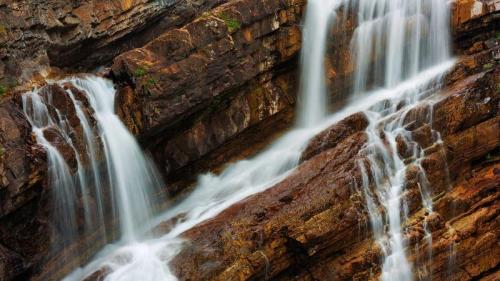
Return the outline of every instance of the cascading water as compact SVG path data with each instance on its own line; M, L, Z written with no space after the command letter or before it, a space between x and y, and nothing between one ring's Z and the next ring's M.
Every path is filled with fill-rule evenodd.
M150 197L161 185L161 181L150 161L146 158L135 140L114 112L114 97L115 91L111 82L99 77L84 77L58 81L57 84L63 88L68 82L86 95L84 98L93 110L98 127L94 130L91 125L90 116L85 113L83 101L77 99L71 88L67 89L62 93L70 99L83 132L84 144L84 151L78 151L74 145L75 139L74 129L70 123L68 117L61 113L53 103L53 99L63 99L55 95L47 88L26 93L23 97L23 106L25 114L33 127L33 131L39 144L47 151L49 182L54 194L55 210L55 222L65 239L63 247L89 231L99 229L103 232L103 238L106 238L105 219L118 220L121 226L121 234L125 239L132 240L136 238L142 226L152 216ZM58 149L46 137L47 132L58 135L71 147L78 163L76 177L73 176L68 164ZM82 197L83 213L86 224L83 230L77 228L78 209L76 205L78 195ZM113 216L105 218L105 206L111 204ZM99 159L98 150L104 150L103 158ZM83 159L88 159L89 166L84 168ZM95 205L89 204L90 196L94 199ZM98 164L104 162L103 166Z
M62 215L56 220L56 226L61 232L63 240L62 242L63 246L68 244L72 240L76 238L78 230L76 224L75 204L76 200L76 188L75 183L69 168L64 158L55 146L51 144L45 136L44 131L52 127L58 126L61 136L65 139L67 143L73 143L67 132L67 119L59 119L57 124L53 119L42 97L36 92L29 92L23 96L23 104L24 112L33 128L33 132L36 137L38 143L45 149L47 154L48 174L54 196L55 207L53 213ZM62 117L58 114L58 118ZM78 163L80 167L80 161Z
M370 89L393 87L405 80L416 76L424 69L444 62L449 59L449 12L445 1L433 0L420 0L416 1L400 0L346 0L346 4L354 9L353 13L357 15L358 25L353 36L351 52L355 59L356 63L354 83L354 93L363 93Z
M359 0L351 6L357 10L358 27L355 31L352 42L353 50L357 62L354 88L359 94L371 88L393 88L420 75L425 69L450 60L449 49L448 10L444 1L426 0L409 1L399 0ZM360 163L361 169L364 174L364 189L375 239L381 246L384 257L382 268L381 280L387 281L398 280L413 280L412 268L406 257L402 224L406 219L406 203L402 197L406 183L405 178L408 165L398 151L398 138L413 149L411 157L423 175L420 183L424 206L432 212L432 201L428 197L427 183L424 171L418 163L424 154L423 149L412 138L412 134L405 122L405 117L415 103L432 93L432 85L426 85L422 88L416 88L409 92L403 92L400 98L388 101L365 112L370 121L367 131L369 141L365 151L368 156L369 168ZM381 203L383 210L383 215L374 205L375 200ZM373 179L374 191L370 192L369 174ZM431 124L432 109L424 123ZM439 141L439 134L434 133L436 137L435 141Z
M203 221L213 217L231 205L251 195L264 190L285 177L298 164L302 151L309 139L331 122L323 122L326 115L325 80L322 75L324 71L323 60L325 50L328 26L335 7L340 2L332 0L328 1L312 0L309 4L306 16L305 35L311 43L305 45L302 51L303 65L307 70L302 72L301 85L301 105L297 122L299 128L291 131L273 144L264 152L252 159L240 161L231 165L219 175L208 174L200 177L197 185L194 190L189 196L157 218L152 224L158 223L182 215L183 220L175 225L169 233L157 239L151 239L141 243L129 244L118 248L110 247L103 252L99 258L85 268L76 271L71 275L65 280L81 280L88 274L100 267L105 266L112 269L112 273L106 277L105 281L131 281L135 280L154 281L177 280L166 265L177 253L182 245L182 240L180 236L183 232ZM128 259L119 258L127 255ZM324 3L329 3L325 8Z
M183 242L181 233L207 219L214 217L224 209L250 195L264 190L288 175L298 163L302 150L310 138L329 125L355 112L364 111L371 121L367 131L369 141L365 149L369 163L359 163L363 176L364 189L375 237L384 251L382 280L412 280L411 267L406 258L402 234L404 206L401 194L405 184L404 173L406 164L399 156L395 147L397 136L403 136L411 144L411 135L405 127L404 117L416 102L430 95L439 84L439 78L454 64L448 59L447 25L447 14L443 1L435 0L412 1L400 0L365 0L353 1L331 0L327 1L311 0L307 5L302 56L301 95L296 128L277 141L265 151L252 159L240 161L231 165L219 175L208 174L201 176L192 193L151 222L152 225L177 217L183 217L167 234L159 238L133 243L108 246L92 263L68 276L65 280L81 280L102 267L111 273L104 277L106 281L130 281L134 280L153 281L177 280L168 267L168 263L180 250ZM335 10L340 4L353 9L358 14L359 26L353 38L353 56L357 58L354 86L353 100L337 113L325 118L326 106L324 68L323 62L328 28ZM431 202L426 194L425 180L421 181L427 209L432 210ZM414 151L414 164L418 165L423 150L417 147ZM378 202L382 205L384 211L380 213L377 207ZM409 32L401 31L404 26Z
M103 142L107 169L107 173L114 196L113 205L117 210L121 228L122 238L129 240L135 240L140 233L140 226L149 220L152 214L150 196L154 195L163 184L153 164L143 153L135 139L128 131L125 126L114 112L114 105L115 91L112 82L96 77L88 77L84 79L73 78L67 81L86 92L91 106L94 110L99 129L99 135Z
M301 73L299 103L297 112L298 118L297 122L299 126L306 127L313 127L323 120L327 114L327 103L326 84L324 60L325 56L328 31L329 25L336 20L334 10L340 3L339 1L327 0L329 1L315 0L310 0L308 4L305 17L305 23L303 31L303 47L301 55Z
M421 176L419 184L425 208L432 213L432 201L429 197L428 183L419 161L424 155L424 150L413 138L405 119L416 103L433 93L439 84L439 77L435 77L434 84L427 84L422 87L414 87L409 91L402 91L398 99L388 100L382 104L371 108L365 112L370 121L367 131L369 141L364 151L368 156L368 168L361 160L359 165L363 174L363 188L370 216L374 237L381 247L384 257L381 279L385 281L413 280L412 268L406 257L405 250L403 224L407 218L407 208L404 198L405 179L407 168L412 164L419 168ZM418 1L394 0L360 0L350 4L357 13L358 25L352 40L352 53L356 59L356 69L354 81L355 96L364 95L371 89L390 89L408 83L421 76L430 68L450 60L449 49L448 10L445 1L426 0ZM407 146L412 147L411 163L405 162L398 149L398 139ZM432 112L431 109L423 123L431 124ZM435 143L440 141L439 133L432 131ZM374 205L377 201L382 205L383 213ZM432 243L431 235L427 234L428 243ZM374 185L372 192L369 185ZM373 95L380 91L368 94Z

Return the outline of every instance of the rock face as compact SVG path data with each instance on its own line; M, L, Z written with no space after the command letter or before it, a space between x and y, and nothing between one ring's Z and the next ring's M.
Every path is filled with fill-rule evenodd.
M68 1L54 0L32 1L25 0L17 1L1 0L0 5L0 82L5 87L15 87L20 80L29 79L40 71L47 70L49 66L54 66L72 69L80 68L87 69L99 66L111 60L119 53L144 44L159 34L162 30L185 24L193 18L214 6L221 4L224 0L193 1L189 0L96 0Z
M358 188L363 182L356 161L364 158L359 152L366 140L362 116L353 115L334 125L314 139L303 155L304 161L291 176L264 192L253 196L231 207L216 217L188 231L183 235L190 241L172 263L177 275L182 280L377 280L380 273L381 250L372 239L362 192ZM430 214L423 210L416 180L419 171L409 168L407 176L408 184L403 195L409 203L410 220L406 222L409 230L403 234L409 243L410 261L414 264L415 276L422 280L452 280L495 280L499 262L498 231L500 167L497 161L500 138L500 101L498 93L500 67L484 68L482 61L493 61L500 50L496 47L462 58L456 69L447 79L449 84L441 93L442 100L435 104L432 127L442 133L444 151L424 144L431 143L424 124L415 126L412 131L416 140L424 147L428 147L422 164L433 187L434 212ZM406 122L418 124L422 111L417 109L414 114L409 114ZM433 242L431 250L425 238L424 223L431 229ZM451 184L446 183L448 176Z
M199 159L247 129L271 118L279 118L292 107L295 100L296 83L295 58L300 48L300 31L298 27L303 5L303 1L247 0L230 2L208 12L181 28L169 30L143 47L122 54L113 61L112 73L117 81L121 81L118 104L120 114L130 129L146 143L153 143L151 151L167 176Z
M52 242L58 240L58 235L51 224L52 200L47 182L45 155L31 134L31 128L22 111L21 92L13 93L10 78L27 78L40 69L50 66L76 68L93 66L96 61L107 62L117 54L136 45L141 45L159 33L163 34L142 48L127 52L115 59L112 75L119 86L118 109L129 126L147 145L164 170L175 182L169 185L169 191L175 193L185 188L194 174L222 165L236 155L248 155L267 142L268 138L287 127L293 117L296 86L295 80L296 56L300 47L299 23L303 2L262 1L240 1L221 6L226 1L102 1L47 1L43 2L20 1L0 4L0 16L10 20L5 21L2 53L5 57L0 64L0 79L7 90L7 95L0 91L0 139L2 147L0 161L0 280L28 279L35 280L59 279L99 248L98 243L84 251L78 248L88 242L79 241L68 249L51 250ZM57 95L65 90L56 85L47 85L44 91L54 96L54 106L72 121L76 113L65 95ZM48 129L45 134L58 148L69 163L76 165L74 153L54 130ZM165 56L163 60L139 61L134 57L145 50L159 52L157 56ZM76 127L72 140L78 151L83 151L81 128ZM143 74L135 68L129 72L124 67L136 61L139 68L144 62L148 65ZM157 99L164 107L160 113L153 105L151 98ZM150 123L136 123L138 113L144 115ZM70 256L75 251L81 253L83 260ZM190 101L178 94L183 92L193 96ZM145 112L137 112L138 105L144 105ZM180 66L184 67L182 74L174 71ZM93 234L89 234L88 240L96 240ZM255 7L267 7L263 11ZM259 140L252 140L258 134ZM179 51L170 53L170 49Z
M233 206L216 217L186 232L185 236L190 242L171 264L181 280L376 280L380 273L381 251L371 237L363 196L355 187L361 185L361 175L355 163L359 156L358 152L366 140L363 132L365 120L361 115L353 115L333 126L313 139L302 157L304 161L290 177L263 193L255 195ZM453 16L456 51L462 55L455 69L448 77L440 101L434 107L432 127L441 132L444 141L443 150L428 146L432 143L427 132L429 127L421 123L413 129L415 139L429 151L422 165L434 187L433 194L435 210L431 215L421 208L421 201L415 179L419 174L409 168L408 180L409 187L404 195L410 203L410 220L406 223L409 227L405 237L409 242L410 261L414 264L416 276L422 280L495 280L498 276L499 253L498 240L498 192L499 182L498 149L500 142L498 84L499 70L498 66L499 42L490 29L498 9L485 2L477 3L486 9L477 14L466 1L457 1ZM433 244L431 249L425 239L424 224L431 228ZM406 122L421 120L418 107ZM348 60L341 69L348 75ZM485 30L476 24L487 24ZM461 17L468 11L468 18Z
M78 249L78 245L48 255L51 242L58 239L50 224L51 203L47 185L45 156L31 134L31 129L22 112L20 93L11 93L10 87L49 66L63 68L62 73L113 62L109 75L118 87L117 110L125 123L151 153L168 181L167 192L174 195L186 189L195 175L202 171L213 170L235 157L250 155L291 124L297 89L297 57L301 44L300 23L305 3L301 0L201 0L150 1L146 0L0 1L0 182L0 280L57 280L78 264L78 260L65 260L67 253ZM364 160L358 152L366 142L366 117L358 112L333 125L315 137L302 155L301 164L292 175L263 193L252 196L184 234L191 242L172 263L175 273L183 280L376 280L380 273L381 250L372 239L362 193L355 188L361 185L361 174L355 162ZM500 249L498 245L500 168L498 158L500 140L499 49L498 27L499 3L494 0L456 0L453 4L452 24L455 49L460 61L445 80L446 84L433 111L433 128L441 132L444 144L440 148L432 145L429 126L418 121L428 108L424 105L408 116L407 122L415 121L413 136L428 151L422 164L435 188L433 192L434 212L428 215L422 208L416 180L419 171L410 168L407 176L409 185L404 196L410 204L407 238L411 261L420 280L446 280L497 280ZM330 51L325 61L332 95L340 96L347 91L353 68L348 52L354 21L348 16L345 29L331 31ZM64 98L57 98L54 106L73 117L74 113ZM424 224L432 231L432 250L424 236ZM49 129L46 134L65 151L64 144L58 142L57 134ZM56 94L64 89L57 86L46 86L49 92ZM78 131L73 138L76 146L83 150ZM89 256L98 249L96 244L81 255ZM68 150L64 158L76 158ZM400 153L404 156L406 147L400 145ZM96 273L95 278L105 275L104 271ZM6 87L10 93L2 97Z
M0 280L11 280L25 273L29 265L28 257L36 254L40 251L46 249L48 245L47 237L43 238L43 227L45 223L37 218L36 214L42 191L42 181L46 168L45 164L40 157L36 157L32 147L34 141L31 137L31 129L17 103L12 100L3 100L0 105L0 241Z

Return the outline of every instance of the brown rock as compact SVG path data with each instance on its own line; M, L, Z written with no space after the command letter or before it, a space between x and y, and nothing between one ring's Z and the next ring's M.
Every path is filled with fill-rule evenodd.
M327 129L313 138L309 143L309 144L302 154L301 161L304 161L328 149L335 147L337 143L350 135L363 130L368 126L368 121L366 117L363 113L356 113L331 126Z
M51 66L75 68L81 67L92 68L107 63L121 52L143 45L154 38L165 29L182 25L211 8L225 2L224 0L184 1L177 0L167 1L132 0L96 0L72 1L49 0L35 1L21 0L23 1L3 1L0 5L0 56L3 60L0 64L0 81L3 85L12 86L16 85L16 81L29 79L38 72L47 70Z

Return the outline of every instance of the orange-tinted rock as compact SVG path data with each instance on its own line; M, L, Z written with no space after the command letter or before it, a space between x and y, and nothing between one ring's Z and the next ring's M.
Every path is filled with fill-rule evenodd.
M363 130L368 126L368 121L366 117L363 113L357 113L350 116L331 126L327 129L313 138L309 143L307 147L302 154L301 161L304 161L328 149L336 146L338 142L339 142L350 135Z
M123 50L138 46L161 34L143 47L123 54L114 61L113 77L119 85L117 110L128 126L151 150L164 170L183 180L184 175L211 169L228 161L232 155L249 155L248 143L267 138L290 124L296 88L296 57L300 48L300 24L304 1L242 0L173 1L162 8L152 1L105 1L93 0L74 2L48 1L13 1L0 5L0 17L8 26L0 27L0 78L10 83L9 78L25 76L49 65L76 67L108 61ZM366 120L356 114L333 126L313 140L304 154L302 164L291 176L264 193L253 196L184 234L193 241L173 263L181 279L206 280L262 279L291 280L375 280L380 273L381 249L371 239L362 194L355 189L362 183L354 161L363 160L357 152L367 139L363 132ZM427 277L432 268L434 280L496 280L498 264L498 163L498 68L497 7L494 1L456 0L452 18L456 53L462 55L455 70L447 77L442 99L434 105L432 128L441 131L444 146L432 145L426 120L431 110L424 104L408 115L412 135L419 144L427 148L422 164L433 187L435 211L429 214L422 210L417 178L420 170L413 165L407 172L408 184L405 198L411 216L405 237L410 243L410 259L416 266L415 275ZM50 202L43 189L45 165L43 155L32 139L29 127L15 99L3 98L0 102L0 155L0 280L27 279L34 272L39 280L59 279L79 262L65 260L66 253L78 250L78 245L44 261L52 236L47 220ZM354 67L348 53L349 39L356 22L349 15L346 27L333 31L326 66L332 95L346 93ZM427 258L424 225L433 232L432 264ZM67 99L58 97L54 106L72 116L70 122L76 123ZM454 252L456 270L448 277L450 249ZM81 253L86 258L98 249L96 243ZM89 279L101 279L109 271L105 268ZM411 148L398 141L400 153ZM53 143L62 139L49 130ZM75 143L82 141L77 129ZM55 94L63 89L51 86ZM65 152L67 159L75 158Z
M289 177L264 192L254 195L231 207L214 218L187 231L183 236L190 241L172 263L179 280L253 280L263 278L282 280L378 280L382 254L377 244L372 240L362 193L355 188L361 184L360 174L354 162L363 158L358 152L366 139L363 134L364 122L354 122L355 126L345 126L346 120L364 120L351 116L326 130L313 139L303 156L305 160ZM415 276L439 280L473 280L482 276L491 276L500 263L498 242L498 203L500 175L499 168L494 159L500 145L499 97L497 93L498 65L490 69L475 67L470 69L458 80L452 71L432 111L428 104L422 104L404 118L417 142L427 148L425 158L420 161L432 187L431 193L434 200L434 212L430 213L423 208L417 178L421 171L416 167L409 167L407 184L403 197L407 203L410 217L406 224L405 239L408 243L409 258L414 266ZM433 144L433 135L425 121L431 111L433 121L432 128L441 131L443 145ZM427 244L425 229L432 232L433 240L432 248ZM464 180L463 170L472 171L472 177ZM459 70L468 57L461 60L458 65ZM482 55L471 59L486 59ZM496 53L489 50L490 58Z
M132 48L141 46L154 38L165 29L182 25L211 8L227 1L224 0L207 0L199 1L183 0L161 1L139 0L95 0L73 1L47 0L34 1L23 0L19 1L2 1L0 9L0 81L5 86L15 86L17 81L27 79L41 71L45 71L52 66L73 68L93 68L109 62L118 54Z
M188 231L183 235L190 241L172 264L181 280L250 280L264 277L281 280L324 280L375 280L380 273L381 252L376 243L372 241L368 226L368 219L361 193L355 189L361 184L360 174L354 162L361 157L358 152L366 139L362 133L355 133L336 142L332 148L320 151L304 162L289 177L266 191L250 197L224 211L215 218L205 222ZM445 183L447 167L443 165L446 153L435 152L422 161L436 196L434 213L428 213L422 208L418 186L409 183L403 196L409 204L410 217L404 237L409 243L408 249L410 261L415 265L415 275L428 279L432 271L433 280L447 280L450 273L453 280L472 280L476 277L486 275L500 263L499 248L493 245L498 239L497 226L500 173L493 172L498 169L498 163L483 168L477 165L478 172L464 184L459 170L453 168L455 163L475 165L477 159L500 147L498 110L495 115L484 121L448 134L444 138L444 146L447 151L464 150L460 157L449 158L451 187ZM424 231L426 227L433 233L432 260L428 258L429 253ZM469 89L464 89L454 95L445 97L444 102L435 106L445 105L447 99L467 99ZM465 124L473 124L476 114L482 113L477 107L475 111L461 116ZM482 87L483 92L477 94L487 96L489 92ZM457 268L449 273L450 264ZM456 204L460 199L462 207ZM451 256L454 263L448 262Z
M0 106L0 192L0 218L20 207L35 196L35 194L32 189L37 185L41 183L43 174L45 169L45 164L40 158L36 157L37 152L31 150L36 141L31 136L31 128L18 104L14 101L9 99L1 101Z
M161 36L142 47L120 55L114 61L112 72L119 84L117 110L129 128L151 151L166 176L171 176L190 168L190 164L208 157L221 146L263 122L271 122L293 108L297 88L295 59L300 48L300 31L298 27L304 2L267 0L253 1L246 0L227 3L208 12L183 27L166 30ZM258 138L265 139L268 134L263 132Z
M141 119L130 125L139 136L154 136L169 127L188 118L202 107L208 106L225 95L229 95L226 99L231 99L230 93L254 79L293 57L297 53L300 42L297 38L297 26L302 2L292 3L269 0L241 1L225 4L181 28L169 30L145 46L123 54L115 59L112 69L114 75L120 80L131 81L134 91L133 96L125 85L123 95L127 95L128 104L135 104L135 108L119 105L123 117L133 116ZM281 23L277 13L293 15L284 17ZM289 49L294 47L295 51L289 54L283 48ZM240 26L232 31L232 25ZM139 109L141 114L135 114Z

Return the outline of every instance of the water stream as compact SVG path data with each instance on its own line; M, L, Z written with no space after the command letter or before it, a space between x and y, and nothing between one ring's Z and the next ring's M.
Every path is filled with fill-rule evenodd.
M102 140L111 185L120 219L123 238L102 250L90 264L73 272L65 280L81 280L102 267L111 272L105 277L105 281L166 281L177 280L167 265L181 249L183 244L182 233L203 221L212 218L233 204L255 193L264 191L290 174L297 165L302 151L311 137L333 123L358 111L364 111L371 122L366 131L370 139L364 150L368 161L358 163L363 173L363 188L375 240L383 248L382 281L413 280L412 267L406 258L403 223L408 215L403 197L405 186L405 174L408 164L396 151L397 138L402 138L413 147L412 164L418 166L424 152L412 139L404 117L416 104L434 94L439 89L441 77L454 65L449 56L448 9L444 1L436 0L411 1L407 0L309 0L306 11L301 62L301 81L297 125L257 156L231 164L222 173L201 175L196 186L188 196L153 219L148 219L151 212L148 208L151 192L146 188L155 188L159 184L153 168L113 111L114 90L111 83L101 78L75 78L58 83L70 82L85 91L99 125L99 135ZM346 106L328 116L324 60L330 24L344 24L336 16L337 8L342 5L352 10L359 23L353 35L351 55L355 58L354 89ZM62 197L61 208L68 209L66 221L72 222L71 192L77 186L84 188L82 181L93 182L90 186L97 190L98 180L84 174L76 185L65 162L56 148L47 141L42 132L46 128L54 125L65 133L65 120L52 120L44 105L51 104L35 91L25 95L25 110L30 119L39 143L45 147L48 153L51 181L57 194ZM139 222L154 225L179 216L183 216L166 235L157 238L143 237L137 231ZM423 173L420 183L425 208L432 212L432 202L428 195L428 186ZM87 142L87 152L90 158L94 157L96 144L89 138ZM90 128L89 121L79 114L83 128ZM435 141L439 143L439 134L434 131ZM95 132L87 132L89 136L95 136Z
M51 187L55 205L53 217L54 221L64 240L56 246L66 246L77 239L96 230L103 232L101 238L107 240L106 231L112 232L114 229L106 229L106 220L116 221L120 223L120 234L123 240L131 241L141 237L145 222L151 220L153 214L149 197L156 190L163 185L153 164L144 154L135 139L128 131L114 111L115 90L113 85L110 81L97 77L90 76L83 78L74 78L53 82L62 87L69 82L86 96L77 98L71 87L62 92L43 88L23 94L23 106L24 112L32 126L38 143L45 148L47 154L49 183ZM67 106L73 107L82 131L84 147L82 152L76 148L77 138L75 124L68 120L69 116L60 111L54 103L55 99L65 100L64 94L71 103ZM47 138L55 138L61 138L70 146L77 162L77 169L75 177L59 149ZM79 215L85 218L85 225L83 229L77 227ZM79 214L78 197L82 197L83 214ZM88 103L93 112L92 116L86 112L84 103ZM106 205L111 205L111 216L106 213ZM89 163L89 169L84 168L84 161ZM94 117L97 127L91 126ZM97 163L104 162L104 168Z
M384 258L382 268L381 281L410 281L414 279L412 267L406 258L404 232L402 225L407 220L408 208L403 196L406 186L406 171L412 164L418 167L421 175L419 184L425 208L432 213L432 201L429 197L429 188L424 171L419 162L424 156L424 150L412 137L412 132L407 128L412 125L405 121L407 115L416 103L433 94L439 87L439 80L437 76L433 83L421 88L415 88L408 92L402 92L398 98L391 100L365 111L370 123L366 131L368 135L368 144L364 151L368 156L368 164L359 162L364 176L363 187L375 240L381 246ZM356 69L354 81L355 96L362 95L371 89L394 87L419 76L430 67L443 63L450 60L448 7L445 1L426 0L416 1L392 0L359 0L349 5L357 12L358 22L352 41L352 53L356 55ZM410 159L414 159L411 164L407 162L398 150L398 139L412 149ZM423 123L432 124L432 104L428 104L430 108ZM440 134L431 128L435 143L440 143ZM382 211L374 205L376 201L382 206ZM427 239L432 239L428 233Z

